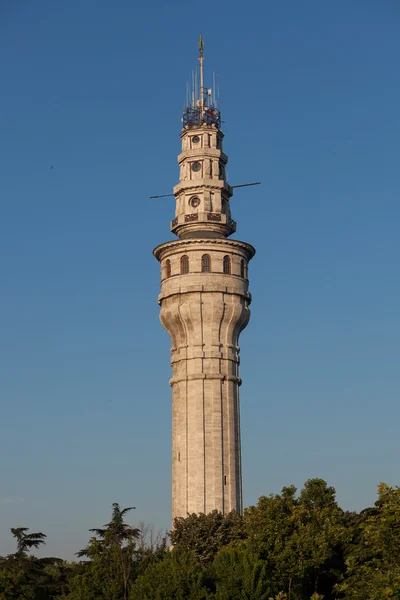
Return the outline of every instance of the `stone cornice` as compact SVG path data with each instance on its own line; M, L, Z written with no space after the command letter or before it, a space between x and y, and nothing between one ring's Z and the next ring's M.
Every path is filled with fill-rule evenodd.
M195 374L188 375L184 378L180 377L174 377L170 379L169 383L171 387L175 384L188 381L203 380L217 380L223 382L233 382L239 386L243 383L240 377L230 375L226 375L218 373L214 374L199 373Z
M203 158L210 158L221 159L222 163L226 165L228 161L227 155L219 149L215 148L204 147L206 148L201 148L187 149L183 150L178 156L178 164L181 164L185 159L190 160L200 160Z
M189 134L196 135L194 134L198 133L200 134L211 130L217 132L218 137L221 139L225 138L224 137L222 130L215 127L211 127L206 124L202 124L204 125L200 125L196 126L194 125L191 127L184 127L180 133L180 137L182 138Z
M152 251L157 260L162 260L164 254L168 251L178 249L184 251L184 250L197 249L194 247L211 246L222 246L226 248L238 249L244 251L249 261L255 254L255 248L249 244L238 240L234 240L223 238L188 238L185 239L166 242L158 246Z
M193 190L216 189L224 191L231 196L233 195L233 191L231 186L223 180L218 179L206 178L201 179L180 181L173 189L173 193L177 196L180 192Z
M164 299L179 295L198 293L207 294L207 293L212 294L216 292L234 296L242 297L250 305L252 300L251 293L247 291L244 292L231 286L221 285L216 286L202 285L193 285L189 286L179 286L178 288L174 288L169 291L162 291L158 297L158 304L161 305ZM214 275L220 275L219 273Z

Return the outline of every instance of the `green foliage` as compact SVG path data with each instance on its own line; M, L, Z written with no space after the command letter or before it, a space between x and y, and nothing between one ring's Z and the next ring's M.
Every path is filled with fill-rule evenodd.
M4 562L0 568L0 600L14 600L18 598L20 600L35 600L36 595L35 590L28 576L23 570L12 570L7 568Z
M144 574L149 566L163 560L168 552L165 538L163 538L157 546L153 547L144 547L137 550L135 556L135 577L137 577Z
M32 556L28 557L23 557L14 554L0 561L0 600L10 600L18 598L22 600L28 599L41 600L49 600L52 598L63 598L68 589L67 576L68 567L63 565L59 558L38 559Z
M89 561L82 566L82 571L71 578L70 584L71 594L71 600L121 600L124 596L124 582L122 569L119 560L119 556L111 549L106 549L101 555L95 556Z
M346 560L346 575L344 580L335 587L341 598L348 600L380 600L400 598L400 489L390 487L381 483L378 487L378 498L374 509L368 509L364 511L357 517L353 531L353 538L347 549Z
M71 600L86 600L97 599L114 600L127 599L132 576L133 559L135 551L135 541L139 536L139 529L131 527L124 522L124 516L135 507L121 509L118 503L113 503L112 520L102 528L89 529L99 537L92 537L87 547L76 554L80 557L85 556L90 559L82 573L73 578L71 585Z
M129 600L207 600L209 597L209 589L207 579L207 574L204 568L192 553L183 551L172 551L166 555L163 561L150 565L142 576L138 577L131 590Z
M190 515L186 518L176 518L174 522L174 530L170 532L170 536L171 542L174 548L186 551L193 552L199 560L207 562L211 561L220 549L230 544L243 540L246 536L244 524L242 517L238 513L234 512L223 515L216 510L206 514L194 514Z
M295 486L283 488L281 494L260 498L257 506L245 510L245 520L251 546L262 557L268 560L271 580L276 593L283 589L287 594L289 600L297 599L302 600L319 591L321 584L334 577L341 564L339 553L342 546L348 538L348 532L344 523L344 514L335 501L335 490L320 479L308 480L297 499Z
M48 598L58 598L63 600L67 600L69 597L69 582L76 571L77 567L76 565L62 561L58 558L54 563L54 559L51 559L49 563L47 559L40 559L39 563L41 566L41 572L37 579L38 586L45 590Z
M299 495L293 486L283 488L282 493L260 498L257 505L246 509L244 518L234 512L224 516L216 511L206 515L193 515L175 521L175 530L170 534L174 550L167 551L166 540L150 526L142 525L139 530L125 523L126 514L134 508L121 509L117 502L113 505L111 521L102 528L90 530L93 535L84 549L77 553L85 561L68 563L56 558L35 558L29 552L45 543L44 533L31 533L24 527L11 530L16 542L16 552L0 560L0 600L282 600L400 600L400 489L380 484L376 505L359 513L345 513L336 505L335 490L320 479L307 480Z
M214 561L213 566L216 583L216 587L215 600L265 600L271 591L271 587L269 581L266 561L261 560L257 554L249 550L244 544L240 546L230 546L221 550L217 555Z
M16 557L21 558L26 557L30 549L34 548L38 548L40 545L45 544L46 535L40 532L28 534L29 528L23 527L18 528L12 528L11 531L13 535L17 541L17 550L15 554Z

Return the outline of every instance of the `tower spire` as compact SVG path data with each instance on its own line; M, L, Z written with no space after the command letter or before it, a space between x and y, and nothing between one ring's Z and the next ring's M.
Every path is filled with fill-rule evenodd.
M201 33L200 32L199 43L199 51L200 73L200 85L199 96L201 113L203 114L204 110L204 93L203 70L203 62L204 58L203 54L204 44L203 38Z

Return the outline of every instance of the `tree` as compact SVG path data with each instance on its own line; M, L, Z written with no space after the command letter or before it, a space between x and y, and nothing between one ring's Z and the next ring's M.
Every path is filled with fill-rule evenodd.
M307 598L309 594L318 597L318 591L322 591L327 599L331 593L332 587L344 570L344 546L350 537L345 521L345 514L337 504L335 497L336 493L334 487L328 487L325 481L321 479L307 480L298 498L297 519L298 542L296 546L302 561L303 572L302 576L304 581L303 588ZM309 582L304 582L306 577Z
M79 557L85 556L91 560L87 571L74 581L73 590L76 598L85 597L89 598L89 596L81 596L81 592L87 595L88 591L82 592L82 586L86 588L86 580L96 581L96 594L109 600L122 598L127 600L135 545L135 541L140 535L139 529L130 527L124 520L125 515L136 507L129 507L121 509L118 503L113 503L112 520L102 528L89 529L96 535L91 538L87 547L77 553Z
M62 563L61 559L45 558L40 559L28 554L29 550L40 547L45 541L46 535L42 533L27 533L29 529L24 527L10 529L17 542L17 549L15 553L10 555L5 558L0 559L0 600L13 600L17 598L20 600L46 600L50 597L47 593L43 580L43 573L46 566L57 561Z
M220 549L232 543L238 542L242 540L246 537L245 529L242 517L234 511L224 515L218 511L214 510L208 514L192 514L185 518L181 517L174 519L174 529L169 534L173 548L193 552L198 559L202 561L208 562L212 560Z
M400 598L400 489L381 483L378 487L378 499L375 504L375 508L367 509L361 512L355 520L352 539L347 549L346 558L346 573L342 582L336 585L336 590L342 599L351 600L383 600L389 598Z
M17 541L17 551L14 556L17 558L22 558L28 556L28 551L32 548L39 548L43 544L45 544L46 535L42 533L34 533L28 534L25 532L29 531L29 528L23 527L18 528L11 528L11 532Z
M245 511L245 521L250 544L261 557L268 560L270 578L274 586L273 594L284 590L289 600L306 600L313 594L332 587L331 579L337 580L337 569L340 572L342 547L347 538L347 532L344 522L344 514L335 501L335 490L320 479L314 479L306 482L298 498L296 498L296 488L292 486L283 488L281 494L260 497L257 507L251 507Z

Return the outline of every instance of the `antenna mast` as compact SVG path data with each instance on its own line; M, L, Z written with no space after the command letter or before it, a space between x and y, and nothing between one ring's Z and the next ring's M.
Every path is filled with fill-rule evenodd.
M200 34L199 41L199 51L200 73L200 105L201 111L203 114L204 108L204 95L203 74L203 61L204 59L203 54L204 42L202 36L202 34Z
M203 65L204 57L204 42L202 34L200 34L198 43L199 51L199 73L197 68L192 72L191 89L189 84L187 105L183 111L182 124L183 122L183 129L187 128L203 126L220 128L221 118L220 112L218 107L219 85L217 81L217 77L213 74L213 83L211 88L205 87L204 78L204 69Z

